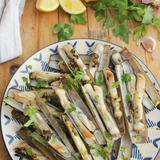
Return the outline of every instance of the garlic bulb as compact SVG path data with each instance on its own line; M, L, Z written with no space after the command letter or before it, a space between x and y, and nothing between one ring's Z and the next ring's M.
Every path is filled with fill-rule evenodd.
M150 3L155 6L160 6L160 0L142 0L142 3L149 4Z
M156 47L156 42L154 38L150 37L145 37L143 38L138 41L137 42L138 47L142 42L143 47L149 52L152 52Z

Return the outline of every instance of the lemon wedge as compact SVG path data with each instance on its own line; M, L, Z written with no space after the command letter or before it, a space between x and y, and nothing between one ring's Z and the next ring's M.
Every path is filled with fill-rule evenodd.
M80 0L59 0L60 5L64 11L70 14L79 14L85 11L86 9L86 8Z
M59 6L59 0L37 0L36 7L38 10L46 12L50 12L56 10Z

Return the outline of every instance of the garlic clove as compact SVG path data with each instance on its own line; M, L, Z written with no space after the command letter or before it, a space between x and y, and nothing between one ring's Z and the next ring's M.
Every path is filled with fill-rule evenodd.
M148 4L151 3L151 0L142 0L142 3Z
M142 42L143 47L149 52L152 52L156 47L156 42L154 38L150 37L145 37L143 38L138 41L137 42L138 47Z

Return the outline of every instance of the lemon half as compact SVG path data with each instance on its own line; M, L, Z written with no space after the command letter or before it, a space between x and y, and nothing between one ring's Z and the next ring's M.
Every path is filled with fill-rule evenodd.
M64 11L70 14L79 14L85 11L86 9L86 8L80 0L59 0L60 5Z
M59 0L37 0L36 7L38 10L46 12L50 12L56 10L59 6Z

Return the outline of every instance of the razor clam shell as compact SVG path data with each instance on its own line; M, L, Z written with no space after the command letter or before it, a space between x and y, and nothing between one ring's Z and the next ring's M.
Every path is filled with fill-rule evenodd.
M120 83L120 88L122 99L124 113L125 115L126 125L128 129L129 133L132 143L138 143L145 142L147 139L147 129L145 126L145 131L141 132L142 133L137 133L135 132L133 127L134 123L134 119L132 114L130 114L130 108L125 100L125 98L127 94L127 88L125 83L123 83L121 77L123 73L123 69L121 65L116 65L116 72L118 80ZM136 139L135 141L134 136L138 135L141 137L137 140ZM130 116L132 120L132 123L129 123L128 118L128 116ZM145 114L143 110L143 117L145 120Z
M122 155L121 150L120 152L121 147L125 147L126 149L123 154L125 157L126 158L130 159L131 157L132 148L132 144L128 131L126 130L125 134L121 139L120 148L119 146L119 151L117 159L120 160L124 160L124 156L123 158Z
M41 152L47 157L51 160L55 160L56 159L54 155L51 151L51 149L49 152L48 148L45 147L48 145L45 146L41 143L35 139L33 144L32 139L32 137L30 135L32 132L28 129L24 127L21 128L21 129L16 132L19 137L20 137L25 141L32 147L37 149Z
M157 91L153 84L147 75L144 70L138 62L128 50L127 48L123 48L121 52L120 53L123 59L126 60L126 59L130 61L129 62L134 71L135 74L140 73L146 78L146 82L145 89L147 93L151 99L154 103L156 105L158 105L160 102L160 96Z
M148 94L146 98L146 96L143 96L143 104L146 108L150 110L154 108L154 104L150 98L149 99ZM127 73L134 74L133 70L131 66L128 61L129 60L125 60L122 64L124 72L125 73Z
M67 122L71 124L72 126L73 124L72 123L66 115L62 115L62 118L65 124L68 129L71 136L79 152L84 160L91 160L92 159L90 155L85 153L87 152L88 153L87 149L85 145L78 134L79 133L73 133L75 132L71 131L71 129L67 124ZM68 119L66 123L66 117Z
M59 125L57 125L57 122L49 112L47 108L45 103L43 103L43 102L37 94L36 95L35 100L40 109L41 109L47 118L50 123L54 129L56 131L63 142L68 148L68 149L71 153L75 153L75 152L72 146L64 133Z
M36 87L38 83L36 80L30 80L30 84L32 87ZM51 88L51 87L48 83L42 88Z
M65 49L58 49L58 52L61 57L65 63L72 74L74 77L74 74L72 70L69 66L70 60L66 54L64 50ZM89 76L91 81L92 81L93 84L95 84L95 83L94 79L86 65L85 65L83 61L82 61L84 66L86 67L85 71L87 75L88 76ZM79 58L82 60L80 57Z
M100 61L98 69L98 71L104 70L102 69L105 68L109 67L110 61L110 57L111 51L110 47L111 49L110 45L104 45L104 50L100 57Z
M109 138L105 136L105 132L109 133L108 132L107 130L106 132L106 128L105 128L103 123L98 113L98 112L95 107L91 99L90 98L89 93L88 95L87 91L84 86L81 86L81 89L88 105L92 114L95 119L95 120L97 123L100 129L102 134L103 134L104 137L108 144L109 142L112 146L114 143L114 141L110 135L110 140Z
M89 120L93 122L96 128L97 129L93 132L99 144L106 144L106 142L103 135L99 129L97 124L96 123L95 119L93 117L88 108L79 95L76 91L73 86L70 87L72 87L71 91L67 92L69 97L75 105L79 107L87 117ZM96 130L96 134L95 132Z
M111 59L114 65L119 64L120 64L124 61L121 56L119 52L115 51L114 51L111 56Z

